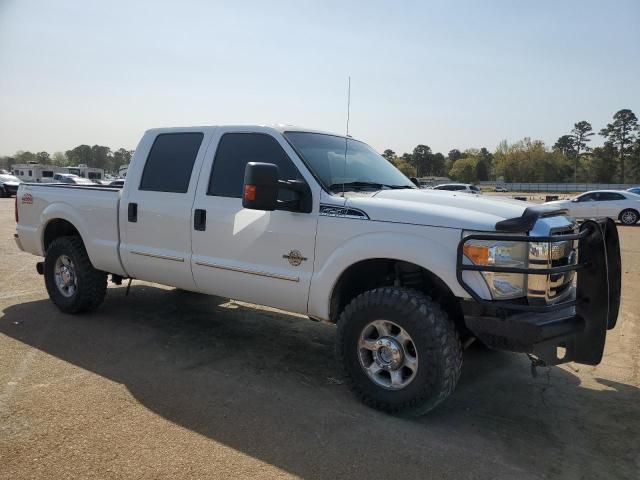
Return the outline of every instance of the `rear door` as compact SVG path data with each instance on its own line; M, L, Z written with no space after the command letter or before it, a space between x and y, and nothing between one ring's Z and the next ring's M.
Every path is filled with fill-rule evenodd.
M226 128L218 130L212 141L200 178L194 206L194 224L190 226L193 238L192 269L198 289L204 292L301 313L306 313L310 280L313 272L315 241L319 207L319 187L288 144L279 133L269 129L249 131L245 129ZM281 180L303 179L310 185L313 197L313 208L311 213L278 210L270 212L244 209L242 205L242 193L245 167L249 160L277 164ZM280 200L292 200L291 192L281 191Z
M622 194L613 192L600 192L598 198L598 217L608 217L615 220L618 218L619 214L624 208L626 199Z
M128 171L127 184L120 206L121 250L122 262L131 277L192 290L196 288L191 269L191 214L199 174L207 144L211 137L211 129L181 129L157 134L147 133L138 147L135 160Z

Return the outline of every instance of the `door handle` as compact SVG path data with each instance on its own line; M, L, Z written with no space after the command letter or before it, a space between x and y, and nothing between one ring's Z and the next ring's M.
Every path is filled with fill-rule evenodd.
M202 209L195 209L194 214L194 229L200 231L205 231L206 229L206 210Z
M138 211L137 207L138 207L137 203L129 203L128 206L128 221L131 222L137 222L137 211Z

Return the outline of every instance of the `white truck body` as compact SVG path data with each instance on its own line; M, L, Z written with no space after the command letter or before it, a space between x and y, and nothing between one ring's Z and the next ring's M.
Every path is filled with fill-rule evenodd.
M492 303L492 294L481 271L458 271L459 242L469 233L496 233L496 224L528 215L531 205L524 202L463 193L412 188L344 189L328 189L287 135L291 133L324 133L284 126L231 126L154 129L146 132L134 152L123 188L21 184L16 199L17 216L16 241L20 249L42 257L58 231L68 235L76 229L94 269L122 278L134 278L203 293L227 297L301 313L318 320L335 322L346 302L336 299L337 288L358 289L340 284L351 267L383 259L416 267L441 287L446 297L458 303ZM253 133L269 137L293 164L299 180L306 184L310 193L310 211L244 209L242 197L210 194L222 138ZM189 134L201 137L184 192L155 191L143 186L143 177L153 146L164 135ZM538 214L526 235L548 236L558 231L576 231L573 220L561 214ZM167 170L167 177L179 173ZM204 226L199 224L204 211ZM463 264L471 263L465 255ZM459 311L455 306L449 316ZM543 292L549 293L546 283Z

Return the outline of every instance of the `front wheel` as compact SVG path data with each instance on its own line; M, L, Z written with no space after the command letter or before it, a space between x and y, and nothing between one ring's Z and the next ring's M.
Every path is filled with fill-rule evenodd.
M65 236L55 239L47 249L45 257L44 270L45 283L50 299L62 312L74 314L94 310L102 303L106 294L107 284L107 274L94 268L90 261L82 240L76 236Z
M416 415L423 414L434 408L452 393L460 376L462 361L462 350L458 333L453 323L437 303L421 292L404 288L386 287L365 292L354 299L345 309L338 322L337 350L353 389L364 403L377 409L392 413L405 412Z
M637 223L639 219L639 215L638 212L632 209L626 209L621 212L619 218L622 223L626 225L633 225Z

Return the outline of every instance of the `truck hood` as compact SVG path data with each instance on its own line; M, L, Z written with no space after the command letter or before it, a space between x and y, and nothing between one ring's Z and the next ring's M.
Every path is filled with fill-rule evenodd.
M433 190L405 189L403 190L383 190L371 196L354 196L347 199L346 206L357 208L365 212L372 220L433 226L481 231L494 231L496 223L503 220L522 216L525 209L533 205L532 203L502 197L484 196L457 192Z

